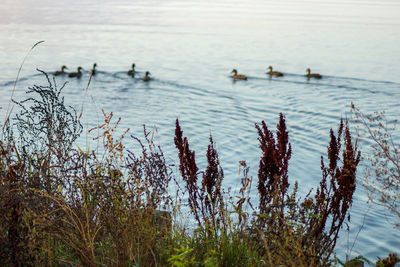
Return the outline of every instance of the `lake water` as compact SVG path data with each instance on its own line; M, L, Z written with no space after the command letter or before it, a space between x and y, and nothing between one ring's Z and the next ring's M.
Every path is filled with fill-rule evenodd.
M351 101L364 112L385 111L390 118L398 118L400 114L400 2L367 0L274 1L190 0L183 1L89 0L57 1L1 0L0 5L0 101L2 121L8 105L19 66L31 46L42 39L46 41L34 49L25 62L14 95L14 99L21 100L27 87L35 84L46 84L45 79L35 69L54 71L64 64L72 70L81 65L86 71L80 80L57 77L58 84L68 81L64 93L67 102L78 108L84 107L84 122L86 130L101 123L101 108L122 118L121 129L130 128L133 135L141 136L143 123L150 129L157 129L157 138L170 161L176 160L176 150L173 143L175 119L179 118L184 132L196 154L199 165L204 166L209 134L213 134L225 174L225 186L235 189L239 186L238 161L246 160L251 168L251 174L256 180L258 163L260 156L254 124L264 120L270 128L274 129L281 111L286 117L293 153L290 163L290 181L298 180L301 194L318 185L321 178L320 155L326 155L330 128L337 129L340 118L350 117L349 109ZM353 256L361 254L372 260L385 256L390 252L400 252L400 231L393 228L393 217L377 206L367 204L360 170L359 181L351 214L349 242L344 229L336 250L342 260L363 225L352 252ZM149 84L129 77L125 74L134 61L141 76L148 69L154 78ZM285 77L269 79L265 73L268 64L285 73ZM249 76L248 81L233 82L229 74L233 68ZM324 79L307 81L304 76L307 67L324 75ZM98 65L99 74L92 79L89 89L85 90L89 77L87 72L95 61ZM85 133L79 143L95 149L96 143ZM361 140L362 149L367 149L368 140Z

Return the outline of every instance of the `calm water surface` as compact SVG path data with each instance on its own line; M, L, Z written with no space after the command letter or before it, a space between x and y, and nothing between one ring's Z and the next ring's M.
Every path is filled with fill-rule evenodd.
M299 180L301 194L318 185L321 176L320 156L326 154L330 128L336 129L340 118L349 117L350 101L365 112L386 111L389 118L398 118L400 114L400 1L328 1L262 1L258 0L242 1L194 1L150 1L106 0L55 1L1 0L0 5L0 104L2 121L11 96L14 80L23 57L34 43L44 40L26 60L14 96L17 100L23 99L25 89L35 83L46 84L45 79L34 70L54 71L64 64L73 69L80 65L88 71L94 62L98 63L99 74L93 78L89 90L85 91L89 76L86 71L82 79L56 78L59 85L68 80L64 93L67 102L78 108L84 107L84 122L87 129L101 123L101 108L122 118L121 129L130 128L132 134L141 135L143 123L157 131L157 136L169 160L175 161L176 153L173 143L174 123L178 116L185 135L189 136L192 148L196 150L199 164L205 166L205 152L210 134L214 136L226 176L225 185L234 189L239 185L238 160L246 160L251 167L251 174L255 177L260 156L254 124L264 119L271 129L275 127L280 111L286 115L293 151L290 168L290 181ZM344 230L336 251L342 259L364 223L353 250L353 255L361 254L373 260L390 252L400 252L400 233L391 224L392 217L380 208L367 204L360 171L360 179L353 206L349 238ZM134 61L141 76L148 69L154 78L149 84L127 77L126 72ZM233 67L250 77L248 81L234 83L229 76ZM303 75L307 67L324 75L323 80L307 81ZM265 74L268 64L285 73L283 78L269 79ZM96 144L88 134L78 142L95 148ZM368 140L362 140L361 145L367 150Z

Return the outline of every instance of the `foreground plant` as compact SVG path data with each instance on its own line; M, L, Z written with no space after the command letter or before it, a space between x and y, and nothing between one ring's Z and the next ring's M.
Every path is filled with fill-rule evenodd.
M61 96L61 92L64 86L58 88L43 71L44 76L48 84L44 86L32 86L27 91L28 97L20 102L14 101L21 109L11 121L8 117L2 131L2 138L0 146L1 155L0 162L1 183L0 188L0 212L5 215L0 218L0 255L2 264L21 265L29 265L35 263L48 265L49 261L44 254L43 250L51 249L52 245L48 238L47 232L33 222L38 214L56 214L49 199L44 199L36 193L42 191L51 195L65 184L55 171L55 166L61 166L68 161L72 146L76 139L82 131L82 127L74 109L65 105L64 100Z
M200 189L197 181L199 172L195 160L195 152L190 150L187 138L182 136L182 131L177 119L176 124L175 141L180 161L180 170L189 195L189 204L192 212L197 221L199 233L203 229L207 230L210 222L220 221L220 225L213 224L213 230L218 232L222 236L231 234L232 229L247 229L241 234L250 240L258 240L249 251L257 251L258 255L269 260L269 264L299 265L310 266L330 264L330 257L335 247L339 232L346 218L349 222L351 217L348 213L356 186L356 171L360 158L360 154L352 141L348 125L341 122L336 137L332 129L330 135L331 139L328 149L329 166L325 166L323 158L321 158L322 179L314 197L310 197L311 191L302 202L297 197L297 182L289 195L288 168L292 152L284 117L281 113L275 138L264 122L260 126L256 124L262 153L258 174L258 181L259 207L254 212L254 219L247 225L249 215L242 210L245 199L242 192L249 191L249 180L243 180L241 192L242 196L233 208L238 216L239 224L246 223L238 228L231 228L232 219L227 206L221 205L219 209L207 209L207 203L223 203L220 187L223 175L216 156L209 157L217 154L211 136L207 156L209 165L203 175L202 188ZM222 240L217 240L215 249L223 247ZM344 138L344 148L341 149L341 138Z
M400 228L400 145L394 136L396 129L396 121L390 122L386 117L384 112L378 112L369 115L364 113L352 104L351 110L355 117L356 121L361 124L367 135L372 142L371 148L371 152L366 154L366 158L369 162L369 166L366 170L365 177L365 186L369 193L370 200L385 207L398 218L395 225Z
M348 125L341 122L337 133L331 131L327 163L321 158L322 179L314 195L310 192L303 200L297 196L297 182L290 188L288 170L292 151L284 115L280 115L275 136L264 122L256 126L261 152L256 191L251 192L252 178L248 176L249 169L245 161L240 161L241 186L236 196L223 190L224 173L221 166L214 139L210 136L205 156L208 165L200 172L194 155L177 119L174 142L178 152L179 171L184 187L182 192L160 148L154 144L152 135L144 128L142 140L132 135L128 140L128 129L117 135L120 118L114 123L112 113L103 112L104 122L90 131L97 132L96 140L101 140L103 144L101 152L74 148L74 142L81 132L79 118L73 109L66 108L60 93L46 75L49 86L36 86L28 92L37 95L19 103L22 111L4 128L5 134L0 145L0 211L3 215L0 219L0 265L11 266L246 266L326 266L331 264L331 256L344 221L351 219L348 212L356 186L355 179L360 155L352 141ZM168 186L175 180L179 191L172 195ZM259 196L258 207L253 206L249 198L254 194ZM183 225L182 218L188 218L190 227ZM126 144L137 149L127 151Z
M160 148L155 146L144 127L144 143L136 137L132 137L133 142L139 145L139 153L125 151L122 142L126 132L116 139L114 131L117 127L119 120L113 126L112 115L103 112L105 120L103 125L99 125L98 138L103 140L104 148L100 159L94 151L85 152L72 146L73 142L79 134L81 127L76 113L67 109L57 89L46 75L49 86L35 86L27 92L35 95L20 103L21 111L12 122L16 122L16 126L7 123L3 140L0 144L0 211L5 215L0 218L0 265L23 266L71 264L75 266L125 266L135 263L145 262L151 265L163 260L163 253L158 250L164 247L171 223L169 213L157 211L169 207L170 201L168 194L168 185L172 177ZM26 107L22 104L30 102L34 105ZM17 130L17 135L13 136L13 129Z

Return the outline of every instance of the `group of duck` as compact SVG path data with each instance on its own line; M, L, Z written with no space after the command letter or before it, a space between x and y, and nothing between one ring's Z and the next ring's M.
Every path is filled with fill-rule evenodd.
M80 65L77 69L77 72L67 72L64 70L68 69L64 64L59 71L52 72L54 76L64 75L68 74L68 77L73 78L80 78L82 75L82 71L83 69ZM267 70L268 70L266 74L267 74L271 77L275 76L276 77L281 77L285 75L281 72L273 70L272 66L268 66ZM317 79L321 79L322 77L323 76L317 73L311 73L311 69L307 68L305 77L308 79L314 78ZM233 74L232 78L235 80L247 80L247 76L242 74L238 74L237 70L233 69L231 73ZM133 63L131 67L131 69L126 72L128 76L130 76L134 78L137 72L136 72L135 68L135 64ZM144 76L141 79L142 81L147 82L151 80L149 71L146 71ZM95 62L92 69L88 72L93 76L96 75L97 71L96 69L97 65Z
M81 78L83 69L80 65L77 69L77 72L67 72L64 70L68 69L64 64L59 71L52 72L54 76L60 76L67 75L68 73L68 77L73 78ZM126 72L128 76L130 76L134 78L137 72L135 70L135 64L132 64L132 65L130 70ZM142 81L147 82L151 80L150 73L149 71L146 71L144 76L141 79ZM97 63L94 63L92 68L89 72L90 75L95 76L97 73L96 66L97 68Z
M272 66L268 66L267 70L268 70L266 74L267 74L271 77L275 76L276 77L281 77L285 75L282 72L276 71L273 70ZM308 79L314 78L317 79L321 79L322 77L323 76L317 73L311 73L311 72L310 68L307 68L305 77ZM247 76L242 74L238 74L237 70L235 69L233 69L231 73L233 74L232 78L235 80L247 80Z

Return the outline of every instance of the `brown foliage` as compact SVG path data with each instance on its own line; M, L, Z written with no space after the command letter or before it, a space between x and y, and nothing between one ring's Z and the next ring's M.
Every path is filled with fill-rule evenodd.
M396 253L391 253L384 259L380 259L376 262L376 266L379 267L395 267L395 266L399 261L400 263L400 258L398 257Z
M198 173L198 168L195 161L195 152L190 150L187 137L182 137L183 134L177 118L176 122L175 139L175 144L178 150L178 155L180 162L180 169L181 175L185 183L186 189L189 195L188 202L192 212L199 226L204 226L203 223L208 227L211 223L212 229L217 229L220 223L224 218L224 211L223 198L221 189L223 177L223 172L220 166L218 156L212 137L210 135L210 143L206 153L208 165L206 169L203 173L201 188L197 185Z
M291 146L288 139L288 134L283 114L280 114L280 119L277 127L276 142L271 131L267 127L264 121L262 121L262 128L256 124L256 128L258 132L261 151L262 151L262 155L259 166L258 177L258 190L260 199L259 210L260 214L269 215L268 218L260 217L264 224L270 225L274 223L281 224L284 217L284 207L283 203L288 199L287 191L289 186L288 179L288 164L291 157Z
M321 161L322 179L314 197L315 202L311 209L313 213L319 215L310 218L308 221L309 227L308 233L312 238L321 242L315 249L321 255L325 253L329 255L333 252L338 236L346 217L350 220L350 215L348 211L352 203L352 199L356 188L356 172L358 164L360 160L360 153L355 145L353 145L349 129L347 123L344 132L344 146L341 158L340 156L341 144L341 138L343 134L343 121L341 121L339 127L336 137L331 129L330 134L330 143L328 147L328 151L329 167L325 166L322 156ZM330 223L327 226L328 218ZM343 163L339 167L339 162ZM325 233L324 230L328 226Z
M314 198L307 196L301 203L296 199L297 183L292 194L288 194L288 165L291 154L291 146L289 142L284 118L281 113L275 140L273 134L262 121L262 127L256 125L259 135L260 147L262 151L258 175L258 190L260 198L259 212L257 226L265 236L265 240L275 240L267 242L269 253L279 253L279 249L287 243L287 238L294 236L301 241L302 251L306 252L306 258L321 263L328 262L337 240L339 232L346 217L350 220L348 210L352 203L352 199L356 186L356 171L360 158L360 154L352 143L350 132L347 123L344 132L344 147L342 151L342 157L340 157L341 147L341 140L344 126L342 121L340 122L337 138L332 130L330 131L330 143L328 147L329 166L325 166L322 156L321 159L322 179L319 187L316 191Z

